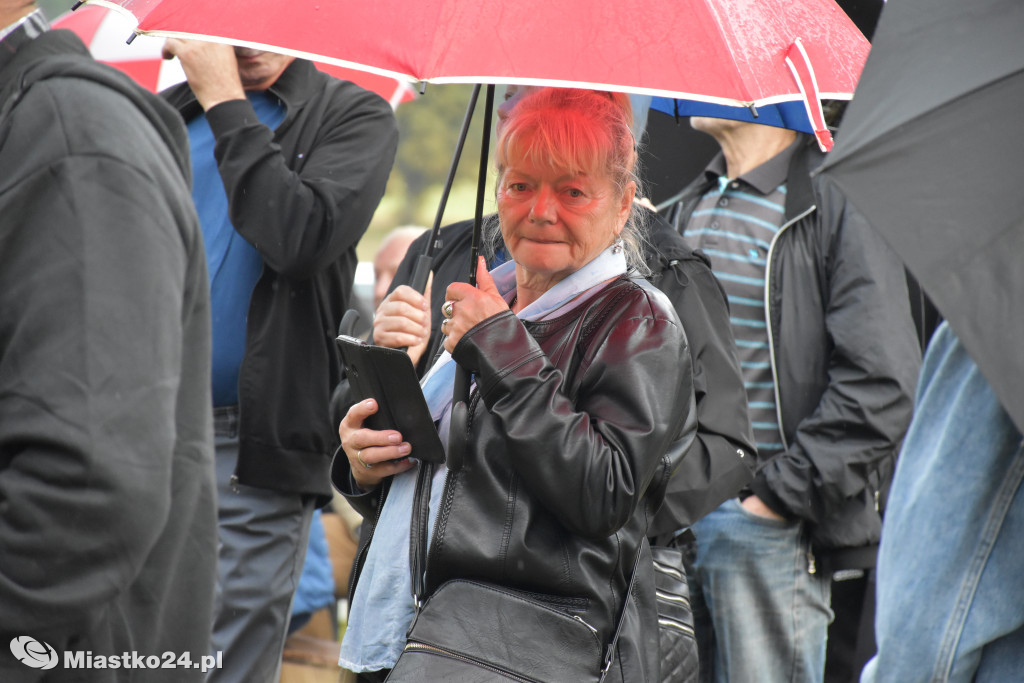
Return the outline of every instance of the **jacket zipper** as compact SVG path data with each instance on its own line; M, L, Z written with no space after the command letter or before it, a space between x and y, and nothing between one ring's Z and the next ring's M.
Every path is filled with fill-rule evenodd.
M688 599L680 595L668 593L658 590L656 590L656 597L665 601L677 603L684 606L688 609L691 607L690 602Z
M523 683L538 683L533 679L524 677L515 673L493 665L486 663L474 658L445 649L416 642L408 642L404 649L407 652L413 652L418 651L450 658L472 664L479 667Z
M774 236L770 244L766 260L764 299L764 305L766 317L771 370L773 378L773 390L775 399L777 419L779 424L779 431L784 450L788 450L788 444L783 421L781 400L779 386L773 326L770 301L772 261L776 245L783 232L800 220L816 210L817 206L813 205L781 226Z
M691 637L695 637L695 630L683 622L668 618L659 616L658 621L659 625L669 628L675 629Z
M677 579L682 579L684 578L682 573L669 565L654 560L653 564L654 564L656 571L672 576Z
M450 469L446 468L442 493L439 502L439 509L434 524L431 540L427 547L424 565L424 588L426 587L425 572L430 563L430 558L436 542L441 536L443 527L446 526L448 513L453 495L449 485L452 473ZM471 393L467 409L467 433L472 425L474 412L479 399L479 392L474 388Z

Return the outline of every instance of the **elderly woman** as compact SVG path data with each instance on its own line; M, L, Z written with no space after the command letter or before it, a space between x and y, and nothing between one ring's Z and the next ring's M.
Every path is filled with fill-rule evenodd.
M477 286L451 284L443 310L445 349L423 381L423 390L444 443L448 440L455 363L473 374L464 460L459 470L427 469L420 479L431 479L426 573L412 577L410 554L410 519L416 520L416 474L425 467L399 432L364 429L361 423L379 408L372 399L351 406L339 429L346 459L337 458L332 476L336 487L364 514L368 544L356 559L349 623L342 646L340 663L367 681L381 680L402 655L417 608L411 593L427 599L459 579L469 579L546 606L554 619L567 616L589 631L598 647L592 673L596 680L607 644L613 642L636 566L636 613L620 639L609 680L643 681L657 678L657 637L644 653L642 629L656 630L649 557L641 547L650 516L661 502L664 484L674 465L664 453L680 437L692 409L689 355L683 330L666 298L633 272L641 265L633 217L636 161L628 97L590 91L543 89L522 98L505 121L497 142L497 205L501 235L512 259L489 273L480 262ZM493 649L516 652L519 637L538 636L553 659L559 643L542 640L547 624L541 621L520 624L523 633L503 633ZM491 672L501 668L498 655L485 666Z

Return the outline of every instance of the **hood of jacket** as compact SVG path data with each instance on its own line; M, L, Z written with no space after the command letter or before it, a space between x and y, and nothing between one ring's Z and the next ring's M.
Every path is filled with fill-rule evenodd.
M9 131L3 123L6 115L24 96L34 84L45 79L67 77L89 80L115 91L130 100L139 112L147 118L153 127L166 142L183 176L191 187L191 170L186 132L177 113L157 96L145 90L124 73L94 60L83 42L70 30L56 29L44 33L22 47L0 71L0 99L3 103L0 113L0 144Z

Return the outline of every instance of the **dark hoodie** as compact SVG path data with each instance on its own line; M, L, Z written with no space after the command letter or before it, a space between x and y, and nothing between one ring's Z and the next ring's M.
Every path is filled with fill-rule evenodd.
M81 41L68 31L49 31L29 41L17 32L0 43L0 313L0 636L0 680L199 681L201 670L181 668L177 657L187 653L195 663L208 654L217 544L210 396L209 304L202 241L189 189L189 163L184 125L172 109L118 72L93 61ZM16 661L7 643L24 635L49 644L60 660L55 669L32 668ZM145 657L175 653L174 668L141 670L132 653ZM82 653L81 670L64 670L65 652Z

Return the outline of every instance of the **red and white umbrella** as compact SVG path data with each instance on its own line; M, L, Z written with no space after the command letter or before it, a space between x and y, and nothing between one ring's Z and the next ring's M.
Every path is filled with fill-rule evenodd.
M402 79L439 83L536 84L623 91L735 107L763 107L789 101L804 102L823 146L832 144L820 113L819 99L850 99L869 50L869 43L834 0L484 0L152 0L86 0L126 11L136 18L139 33L198 38L284 52Z
M130 45L126 40L134 34L135 22L125 14L97 6L84 6L59 17L51 23L53 27L71 30L81 38L95 58L124 72L149 91L157 92L186 79L178 58L167 60L162 58L163 37L137 35ZM393 107L416 98L416 92L405 80L317 61L317 68L341 79L351 81L369 90L376 92L389 101Z

